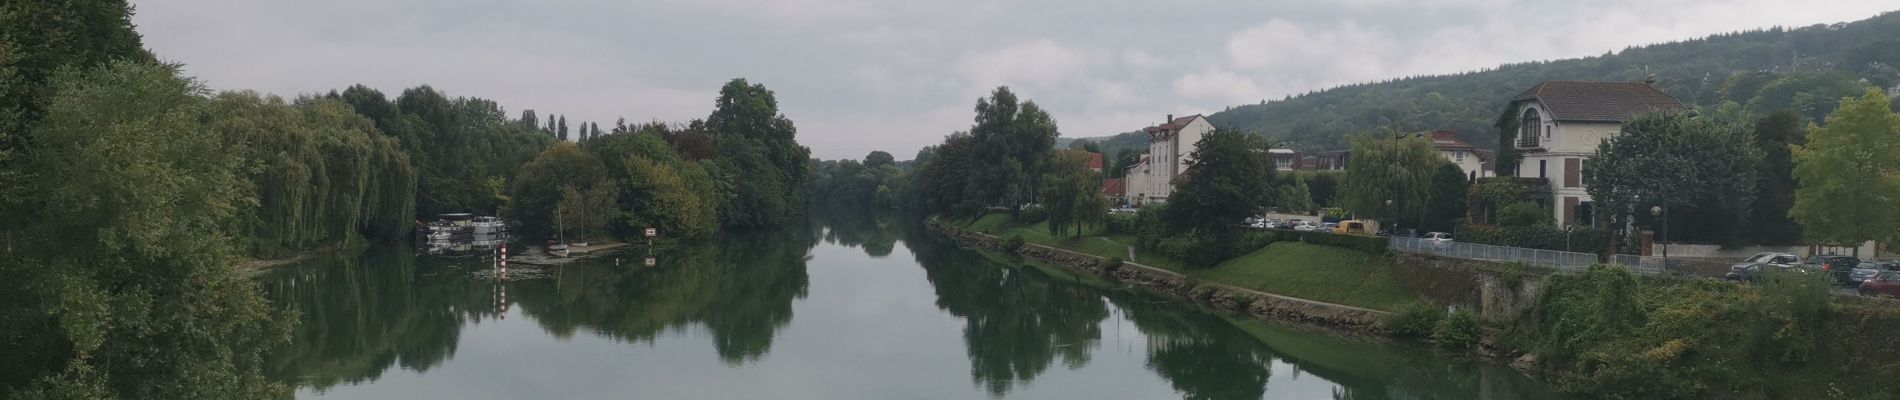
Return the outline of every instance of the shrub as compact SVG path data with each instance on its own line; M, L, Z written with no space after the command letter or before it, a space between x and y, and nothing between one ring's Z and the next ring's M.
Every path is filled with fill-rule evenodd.
M1426 303L1413 303L1399 310L1399 312L1388 317L1383 321L1384 327L1395 335L1409 337L1422 338L1431 336L1445 313L1437 307Z
M1021 248L1025 245L1025 241L1020 234L1013 234L1003 239L1002 245L1005 252L1013 252Z
M1542 225L1547 225L1551 223L1550 213L1537 205L1529 202L1518 202L1503 207L1497 211L1499 223L1505 226L1520 227Z
M1459 309L1438 320L1432 331L1432 338L1441 346L1455 348L1469 348L1477 344L1482 335L1481 327L1476 315L1468 310Z
M1018 222L1023 225L1034 224L1048 220L1049 214L1047 209L1042 207L1034 207L1032 208L1026 208L1022 209L1018 217Z
M1106 273L1111 273L1119 269L1124 266L1125 262L1121 257L1110 257L1103 265L1103 271Z
M1110 214L1104 217L1104 224L1106 233L1114 235L1136 235L1140 233L1141 226L1137 215L1125 214Z

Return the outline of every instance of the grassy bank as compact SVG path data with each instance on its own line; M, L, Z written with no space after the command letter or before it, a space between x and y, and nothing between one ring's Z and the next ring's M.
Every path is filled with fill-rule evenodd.
M1141 264L1171 270L1202 281L1217 283L1285 296L1385 311L1395 311L1420 300L1418 295L1402 286L1394 273L1391 260L1382 256L1349 249L1294 242L1279 242L1237 257L1210 268L1188 268L1185 263L1148 252L1137 251L1133 260ZM967 218L950 221L965 229L1003 237L1019 236L1028 242L1106 258L1129 259L1129 245L1136 241L1127 236L1107 236L1100 226L1084 228L1082 235L1073 237L1057 237L1050 234L1046 223L1014 224L1008 214L989 214L979 218Z

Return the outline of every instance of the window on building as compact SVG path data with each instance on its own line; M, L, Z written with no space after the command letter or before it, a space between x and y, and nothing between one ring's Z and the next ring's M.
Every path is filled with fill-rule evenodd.
M1539 167L1538 178L1547 178L1547 160L1539 160Z
M1462 151L1458 151L1453 153L1455 157L1454 157L1457 162L1463 162L1465 153Z
M1580 159L1576 158L1566 158L1564 161L1564 180L1563 185L1567 188L1575 188L1581 186L1580 179Z
M1541 131L1543 126L1540 115L1535 108L1527 108L1521 118L1520 122L1519 147L1537 147L1539 144L1539 137L1544 134Z

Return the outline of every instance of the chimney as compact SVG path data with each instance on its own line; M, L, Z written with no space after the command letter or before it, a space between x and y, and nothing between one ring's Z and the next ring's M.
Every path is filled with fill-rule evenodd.
M1164 119L1164 125L1172 122L1174 118L1172 114L1168 114L1167 113L1165 121Z
M1645 80L1641 82L1647 85L1653 86L1657 81L1655 74L1648 74Z

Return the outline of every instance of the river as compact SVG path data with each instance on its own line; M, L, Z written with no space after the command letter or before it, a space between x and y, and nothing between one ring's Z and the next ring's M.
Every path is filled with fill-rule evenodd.
M291 343L270 353L270 375L291 383L297 398L378 399L652 398L665 399L1536 399L1551 398L1549 386L1507 368L1416 345L1334 337L1304 329L1221 315L1161 297L1077 282L1072 277L1006 262L962 248L897 216L838 215L818 217L805 226L771 232L724 235L719 241L660 254L654 267L606 260L545 269L513 265L503 277L488 259L419 257L404 249L373 249L359 254L327 256L270 271L260 278L269 298L301 318Z

